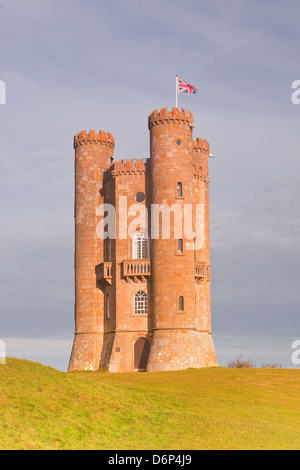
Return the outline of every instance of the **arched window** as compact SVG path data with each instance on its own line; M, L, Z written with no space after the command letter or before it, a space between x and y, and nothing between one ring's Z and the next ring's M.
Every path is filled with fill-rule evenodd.
M106 299L106 317L109 318L110 318L110 301L109 294L107 294Z
M146 233L144 232L139 232L134 235L133 240L133 259L145 259L149 258L149 250L148 237Z
M135 293L134 300L134 311L135 315L140 315L142 314L147 315L148 311L148 302L147 293L143 291L139 291Z
M178 304L179 310L180 311L184 311L184 298L185 297L181 296L180 295Z
M182 184L183 183L179 182L177 184L177 195L178 197L182 197Z

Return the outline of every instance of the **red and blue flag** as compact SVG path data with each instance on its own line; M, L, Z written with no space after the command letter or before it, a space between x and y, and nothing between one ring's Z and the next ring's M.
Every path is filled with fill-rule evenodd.
M178 83L178 92L181 93L197 94L197 89L192 85L185 81L177 77Z

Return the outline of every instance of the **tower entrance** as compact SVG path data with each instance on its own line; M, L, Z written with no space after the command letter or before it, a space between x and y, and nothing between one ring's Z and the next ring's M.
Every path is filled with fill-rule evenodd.
M140 338L135 342L134 349L134 366L135 370L141 371L145 371L147 367L148 357L149 356L150 344L147 338Z

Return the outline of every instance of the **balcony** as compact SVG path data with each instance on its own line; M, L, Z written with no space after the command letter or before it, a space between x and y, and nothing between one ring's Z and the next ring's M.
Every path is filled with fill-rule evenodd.
M137 283L141 281L142 282L146 282L146 279L151 276L151 259L135 259L133 260L127 260L122 262L122 274L123 278L125 278L127 282L133 281ZM101 283L105 285L112 285L112 262L105 262L96 266L95 270L96 274L96 280ZM201 280L210 278L210 273L209 266L204 262L195 262L194 267L194 275L196 280L200 282Z
M130 260L123 261L122 266L122 270L123 276L128 283L132 280L137 283L138 281L146 282L146 278L151 276L151 263L150 259L136 259Z
M110 262L105 262L96 266L95 270L96 274L96 278L97 282L100 282L105 285L111 285L112 283L112 263Z
M206 263L202 262L195 262L194 269L194 274L196 279L199 280L205 279L209 279L209 267Z

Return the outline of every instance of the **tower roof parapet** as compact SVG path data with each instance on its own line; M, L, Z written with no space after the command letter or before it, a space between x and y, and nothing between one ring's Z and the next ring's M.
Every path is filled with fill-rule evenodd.
M93 143L98 143L113 148L115 147L115 143L114 138L109 132L106 132L102 130L99 131L99 133L96 133L95 130L90 130L88 134L85 130L76 134L74 138L74 146L75 150L78 146L80 146Z
M199 138L197 138L196 141L193 141L193 150L196 151L200 151L209 152L210 148L209 142L207 140Z
M131 175L133 176L145 174L149 169L150 159L142 158L138 159L115 160L111 167L104 173L104 183L112 177L113 178L125 176L127 177Z
M146 172L149 166L149 159L127 159L125 160L116 160L113 165L111 170L113 176L129 175L133 175L142 174Z
M153 126L166 123L173 122L185 123L189 125L194 122L193 114L189 111L183 108L180 112L179 108L173 107L171 112L167 108L163 108L159 111L156 109L149 115L148 120L148 125L149 131Z

